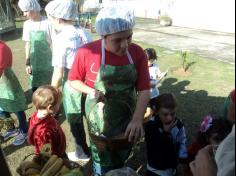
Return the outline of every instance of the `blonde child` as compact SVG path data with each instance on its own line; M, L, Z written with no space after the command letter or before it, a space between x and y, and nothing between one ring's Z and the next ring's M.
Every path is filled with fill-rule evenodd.
M34 113L30 119L28 135L28 142L33 145L35 146L35 151L36 155L39 155L42 148L45 144L51 144L52 154L56 154L60 157L66 157L66 138L64 133L62 129L56 119L57 118L54 118L57 113L58 112L61 101L62 96L60 91L57 89L51 86L41 86L34 92L32 100L35 107L37 111Z

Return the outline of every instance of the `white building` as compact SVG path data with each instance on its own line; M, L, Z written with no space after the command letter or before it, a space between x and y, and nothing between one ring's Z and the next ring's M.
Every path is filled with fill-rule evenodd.
M112 5L116 5L128 7L134 9L136 17L153 18L158 18L159 13L168 15L172 18L174 26L177 26L193 28L210 30L226 32L235 33L235 0L84 0L84 10L93 7L99 8Z

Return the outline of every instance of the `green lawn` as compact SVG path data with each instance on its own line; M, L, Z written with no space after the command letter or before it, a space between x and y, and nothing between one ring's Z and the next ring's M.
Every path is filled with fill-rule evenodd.
M163 81L159 88L161 93L167 92L171 92L176 95L178 102L178 110L177 114L179 118L183 119L187 130L187 134L190 142L192 140L199 124L203 116L210 113L219 114L221 113L222 106L225 99L229 92L234 88L235 82L235 67L232 65L200 57L194 54L189 54L189 62L195 62L189 69L190 75L187 76L175 74L173 71L180 67L181 67L181 61L179 53L155 46L151 46L144 43L134 42L141 45L143 48L152 47L156 49L159 57L158 64L161 70L164 71L169 68L169 72L167 76ZM6 36L5 37L6 43L12 48L14 59L14 65L13 67L25 91L28 89L28 80L25 71L24 42L21 41L21 32L22 23L18 22L17 25L18 29L16 33L12 33ZM14 176L16 175L15 170L16 168L25 156L33 152L33 147L26 144L20 147L15 147L11 145L12 139L2 145L11 169ZM145 164L145 147L141 141L141 144L136 146L135 149L137 155L132 155L129 164L136 169L140 169L142 174ZM67 122L61 119L63 128L66 134L67 140L67 151L72 151L74 147L72 138L68 128ZM29 103L29 108L26 112L28 117L32 114L33 110L32 105ZM93 34L93 38L97 38L97 34Z

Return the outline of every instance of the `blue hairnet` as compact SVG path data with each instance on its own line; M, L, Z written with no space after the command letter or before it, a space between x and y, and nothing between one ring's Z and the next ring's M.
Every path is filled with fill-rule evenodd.
M53 17L62 19L66 20L70 20L74 21L78 17L78 13L77 4L72 0L54 0L50 2L49 2L45 9L48 15L53 16Z
M131 11L123 7L105 7L107 8L103 8L99 13L96 19L96 30L99 35L104 36L115 33L124 31L129 30L133 28L135 23L134 20L134 13Z
M41 9L41 8L37 0L19 0L18 5L23 12L28 11L40 11Z

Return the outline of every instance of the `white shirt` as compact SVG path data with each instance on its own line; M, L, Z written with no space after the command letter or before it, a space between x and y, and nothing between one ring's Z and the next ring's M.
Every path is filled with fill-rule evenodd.
M52 42L52 38L53 32L52 27L50 23L46 17L41 17L41 21L36 21L28 20L24 22L23 29L23 33L22 40L28 42L30 42L30 32L33 31L45 31L46 37L47 40L50 45Z
M53 40L53 52L52 65L53 67L57 67L71 69L77 50L83 45L92 41L92 38L89 33L78 27L77 27L70 25L71 26L66 26L61 32L57 34Z
M157 79L158 74L160 71L157 65L155 64L151 64L153 65L149 67L150 80L150 84L155 85L157 85L159 81ZM158 91L157 87L153 88L151 88L150 91L150 99L152 99L158 96L159 94L159 89Z

